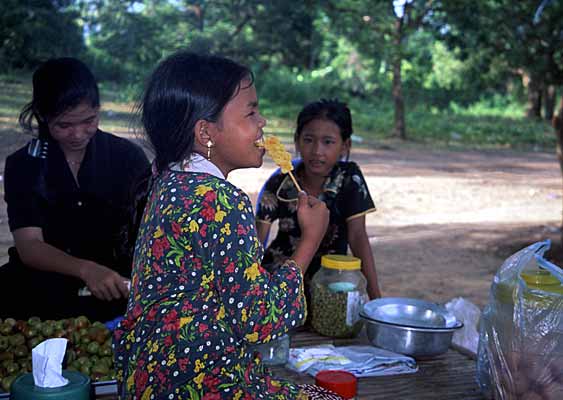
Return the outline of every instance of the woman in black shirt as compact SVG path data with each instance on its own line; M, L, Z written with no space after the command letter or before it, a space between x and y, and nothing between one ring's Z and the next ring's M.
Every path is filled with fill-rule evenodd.
M82 62L71 58L51 59L40 66L33 76L33 99L23 110L20 116L20 123L25 130L37 129L38 137L8 157L5 168L5 195L10 229L16 246L9 250L10 263L0 269L0 316L18 318L38 316L44 319L56 319L85 315L94 320L106 321L124 313L128 294L128 281L131 269L129 256L120 252L120 233L128 218L127 213L131 183L148 168L148 160L140 148L125 139L100 131L98 127L100 105L97 84L91 72Z

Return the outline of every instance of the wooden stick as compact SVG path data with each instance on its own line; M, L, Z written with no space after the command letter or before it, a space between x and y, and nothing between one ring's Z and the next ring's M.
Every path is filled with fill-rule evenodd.
M288 171L288 173L294 184L299 192L303 191L295 178L291 171Z

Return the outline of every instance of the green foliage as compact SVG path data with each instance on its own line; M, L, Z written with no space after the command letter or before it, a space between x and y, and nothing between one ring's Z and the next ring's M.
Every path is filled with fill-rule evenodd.
M85 53L84 41L82 35L82 30L79 24L79 15L75 9L66 5L66 1L55 2L47 0L38 0L22 2L18 0L1 0L0 5L0 65L5 73L9 69L18 69L34 67L40 62L50 57L65 56L79 56Z

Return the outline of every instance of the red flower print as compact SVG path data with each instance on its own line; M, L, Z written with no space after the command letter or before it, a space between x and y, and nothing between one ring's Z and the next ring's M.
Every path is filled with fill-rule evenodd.
M175 221L173 221L172 224L173 235L175 239L179 239L178 238L181 234L181 228L180 224L179 224Z
M132 319L136 319L143 313L143 309L140 303L136 303L131 313L131 317Z
M182 359L178 359L178 364L181 371L186 371L189 364L189 359L187 358L180 358Z
M206 331L207 331L208 327L206 324L202 323L199 326L199 332L202 333Z
M262 326L262 327L260 331L260 339L262 340L268 336L272 331L272 324L270 323L267 324Z
M150 309L147 316L147 320L151 321L155 319L155 317L157 314L157 309L154 307Z
M143 391L146 386L148 379L148 374L146 370L140 369L136 369L135 372L135 379L136 387L138 391Z
M204 198L206 202L212 203L217 197L217 195L215 191L209 191L205 194Z
M240 235L246 235L246 233L247 233L245 228L240 223L237 227L237 234Z
M170 312L166 313L163 319L164 323L169 323L177 319L177 311L173 309Z
M158 259L162 258L164 254L164 249L162 241L160 239L156 239L153 243L152 250L152 252L155 258Z
M174 331L179 329L179 319L177 318L177 314L176 310L172 310L164 316L163 320L164 324L163 330L166 331Z
M227 266L225 270L228 273L233 273L235 269L235 265L234 262L230 262Z
M205 400L221 400L220 394L218 392L214 392L212 393L207 393L200 399Z
M203 225L202 225L199 232L202 237L206 237L207 231L207 225L205 224Z
M220 381L217 377L210 375L206 375L203 380L203 384L212 391L216 391L217 387L220 383Z
M210 206L210 205L206 203L204 208L201 210L201 214L205 219L207 221L213 221L215 217L215 209Z
M173 341L172 336L168 335L169 336L166 336L164 340L164 344L167 346L171 346L173 343Z

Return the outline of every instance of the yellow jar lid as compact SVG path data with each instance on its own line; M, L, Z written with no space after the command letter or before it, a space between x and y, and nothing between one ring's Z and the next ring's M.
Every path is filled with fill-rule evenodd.
M561 284L559 280L547 270L542 270L538 269L533 271L523 272L521 274L522 279L526 282L526 284L538 287L555 285L560 286Z
M351 270L357 270L361 268L361 260L355 257L346 255L331 254L329 255L323 255L321 258L321 265L326 268L332 269Z

